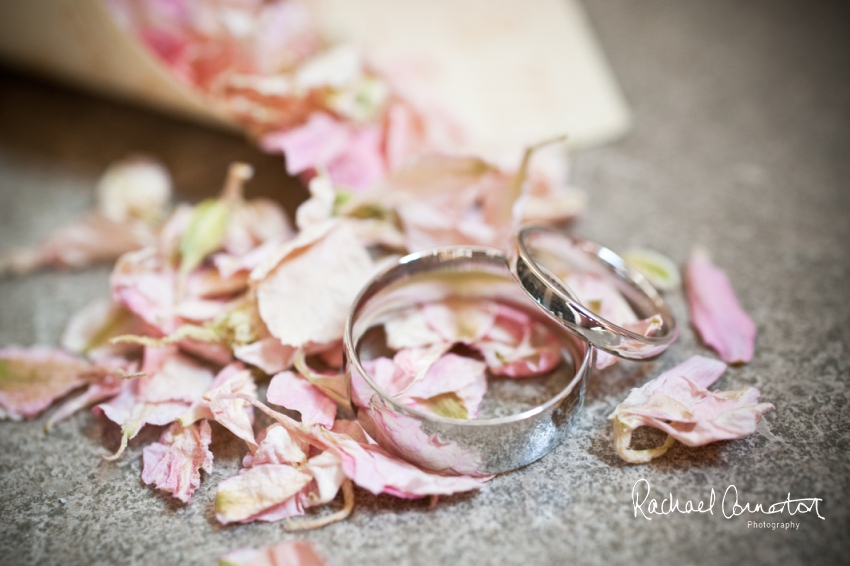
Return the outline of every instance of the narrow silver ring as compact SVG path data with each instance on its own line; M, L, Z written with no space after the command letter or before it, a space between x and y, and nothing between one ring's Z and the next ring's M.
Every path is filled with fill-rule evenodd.
M448 247L408 255L373 278L354 301L345 328L344 341L353 399L359 422L385 449L410 462L441 473L479 475L500 473L516 469L537 460L561 443L583 401L585 384L594 362L594 349L559 325L550 322L544 314L539 320L558 337L562 345L562 380L557 381L559 391L543 403L530 409L504 417L458 420L423 412L404 405L380 388L365 370L361 360L360 343L367 332L400 306L430 299L404 289L424 276L433 281L448 278L451 296L486 298L508 301L532 312L540 310L518 287L511 276L505 255L499 250L477 247ZM487 277L490 283L459 286L455 280L459 274Z
M659 293L641 274L627 267L623 259L611 250L589 241L567 235L547 227L539 226L521 227L508 256L511 272L524 291L553 318L597 348L620 357L636 360L645 360L657 357L679 336L676 321ZM579 302L572 290L532 251L535 241L544 242L551 251L576 251L590 267L609 277L641 318L659 315L662 322L661 328L649 336L635 333L601 317Z

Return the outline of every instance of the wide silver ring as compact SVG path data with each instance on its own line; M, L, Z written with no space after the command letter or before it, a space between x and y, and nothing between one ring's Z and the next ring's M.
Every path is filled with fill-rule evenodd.
M553 318L597 348L620 357L636 360L650 359L659 356L678 336L678 329L674 317L658 292L641 274L627 267L623 259L611 250L589 241L567 235L547 227L539 226L528 226L521 228L508 255L511 271L522 289ZM603 318L581 303L558 275L558 262L580 263L579 269L585 272L594 271L612 282L641 319L659 315L662 326L649 336L636 333Z
M524 466L540 458L562 442L577 411L583 403L585 384L594 362L594 349L541 313L537 318L559 338L562 348L561 375L556 377L557 392L541 404L518 413L492 418L457 420L417 410L402 404L380 388L365 370L362 361L368 348L367 334L405 306L446 297L485 298L508 302L531 313L540 310L516 284L510 273L505 255L499 250L476 247L448 247L408 255L373 278L355 300L348 316L344 336L348 372L352 381L352 396L359 421L381 446L403 459L440 473L479 475L501 473Z

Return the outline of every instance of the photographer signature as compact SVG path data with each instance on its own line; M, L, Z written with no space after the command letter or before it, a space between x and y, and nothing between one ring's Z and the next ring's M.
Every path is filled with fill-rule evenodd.
M675 512L687 514L694 513L709 513L713 515L716 502L716 495L713 487L707 502L702 500L695 504L690 500L685 501L684 505L671 493L659 502L656 498L650 498L651 487L648 480L642 478L635 482L632 491L632 497L634 516L637 517L639 513L648 520L653 519L648 515L667 515ZM737 487L733 485L729 485L724 492L720 505L723 516L728 519L747 513L779 514L787 511L791 516L800 513L808 513L814 511L821 520L825 518L820 515L818 504L824 500L820 498L809 498L791 499L790 492L785 499L768 505L747 502L743 505L739 503Z

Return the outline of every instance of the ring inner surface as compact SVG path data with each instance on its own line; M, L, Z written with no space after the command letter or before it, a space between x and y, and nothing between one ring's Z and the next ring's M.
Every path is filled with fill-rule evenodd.
M422 271L414 269L367 298L358 310L351 330L355 353L362 365L368 367L371 362L383 358L392 359L401 348L394 348L388 335L388 327L392 331L398 321L422 316L422 312L453 310L462 314L472 314L497 304L528 317L538 333L542 332L552 336L559 346L560 358L553 368L543 373L526 377L512 377L488 370L486 392L474 416L468 420L452 419L459 424L482 424L513 418L522 418L523 414L559 400L571 391L579 381L577 371L586 356L586 349L575 337L545 315L534 302L527 297L511 278L506 265L499 265L499 261L487 261L480 264L470 260L459 259L452 261L439 261ZM439 414L428 410L427 405L406 399L404 391L389 391L382 389L373 376L368 376L382 395L403 406L406 412L434 420L445 420L450 413ZM467 357L482 362L486 361L473 338L477 328L460 329L461 336L466 331L470 332L468 343L457 341L446 353Z

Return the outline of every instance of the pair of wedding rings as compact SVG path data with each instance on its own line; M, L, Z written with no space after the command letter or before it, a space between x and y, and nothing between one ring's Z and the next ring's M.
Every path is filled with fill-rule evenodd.
M359 420L384 448L409 461L441 473L482 475L510 471L535 461L561 443L583 401L585 384L593 368L597 349L622 358L642 361L659 356L678 336L677 324L657 290L641 275L627 266L621 257L603 246L563 234L548 227L531 226L520 229L508 253L485 247L448 247L410 254L374 277L356 298L348 316L344 337L349 375L359 389L369 392L356 408ZM538 317L560 339L564 361L555 376L550 376L541 387L555 390L545 401L512 415L464 420L447 418L412 408L381 388L364 368L363 360L374 356L374 331L395 314L416 304L446 299L485 299L512 305ZM601 317L579 299L558 274L570 270L591 273L615 286L639 318L660 317L660 326L648 336L634 332Z

